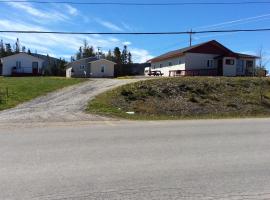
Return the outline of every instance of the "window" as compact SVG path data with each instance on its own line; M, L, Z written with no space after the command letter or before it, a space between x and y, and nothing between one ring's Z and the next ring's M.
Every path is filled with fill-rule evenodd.
M208 60L207 63L207 67L211 68L214 67L214 60Z
M180 58L179 63L180 64L182 64L182 60Z
M161 68L164 66L161 64L158 66Z
M172 62L169 62L169 66L172 66Z
M251 68L254 67L254 62L252 61L247 61L246 64L247 68Z
M80 65L80 69L82 70L85 69L85 65Z
M233 59L226 59L225 62L226 65L234 65L235 64L235 60Z
M156 67L154 64L152 68L155 69Z
M105 71L105 67L103 66L101 66L101 72L104 73Z

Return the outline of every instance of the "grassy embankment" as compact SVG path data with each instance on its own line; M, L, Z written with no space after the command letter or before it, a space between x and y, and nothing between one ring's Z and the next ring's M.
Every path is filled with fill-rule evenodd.
M143 81L126 85L100 95L90 102L87 109L87 112L108 116L139 120L156 120L179 119L193 119L216 118L258 117L270 116L270 79L266 78L225 78L197 77L184 77L180 78L166 78ZM127 112L135 112L134 115L127 114Z
M44 95L48 93L64 87L79 83L85 80L81 79L70 79L55 77L23 77L19 78L15 77L0 77L0 110L11 108L19 104L30 100L39 96Z

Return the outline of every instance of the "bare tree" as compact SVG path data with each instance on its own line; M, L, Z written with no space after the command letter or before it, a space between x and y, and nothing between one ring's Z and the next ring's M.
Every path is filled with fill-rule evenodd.
M260 69L265 69L270 60L269 61L269 57L268 59L265 50L264 52L263 46L261 46L258 51L258 54L257 55L259 58L257 67Z

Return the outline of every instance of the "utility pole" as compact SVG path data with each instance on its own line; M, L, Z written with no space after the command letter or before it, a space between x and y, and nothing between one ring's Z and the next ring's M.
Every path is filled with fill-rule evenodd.
M193 40L192 35L193 33L192 28L189 34L189 42L190 48L192 45L192 38Z

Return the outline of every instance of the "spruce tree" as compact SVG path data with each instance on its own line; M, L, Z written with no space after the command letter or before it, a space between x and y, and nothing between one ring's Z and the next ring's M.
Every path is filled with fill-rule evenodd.
M24 52L26 52L26 47L24 46L22 46L22 52L26 53Z
M78 60L82 58L82 52L83 54L82 47L80 47L79 50L76 55L76 60Z
M19 53L20 51L20 42L18 37L15 44L15 53Z
M118 64L122 64L121 52L119 47L115 47L114 52L114 61Z
M128 64L132 64L133 63L132 60L132 55L130 51L128 54Z
M128 53L127 46L125 45L123 50L122 53L122 64L127 64L128 62Z
M12 50L11 45L12 44L8 43L4 45L6 45L6 55L8 56L13 54Z
M6 55L6 53L3 40L1 40L0 43L0 57L5 57Z
M106 59L112 61L114 60L111 50L109 50L106 56Z

